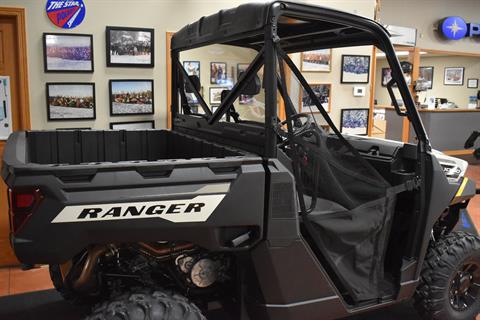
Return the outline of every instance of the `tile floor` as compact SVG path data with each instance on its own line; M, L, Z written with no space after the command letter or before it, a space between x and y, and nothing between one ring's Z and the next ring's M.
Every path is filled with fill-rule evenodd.
M6 268L0 269L0 296L13 295L23 293L50 289L52 286L47 267L41 267L28 271L23 271L17 268ZM468 208L472 218L477 228L480 230L480 196L470 202L469 208ZM467 176L477 181L477 187L480 187L480 165L470 166ZM480 320L480 316L476 319Z
M50 289L53 287L49 275L48 267L42 265L42 267L26 271L14 267L10 268L4 268L0 269L0 296L13 295L23 293Z

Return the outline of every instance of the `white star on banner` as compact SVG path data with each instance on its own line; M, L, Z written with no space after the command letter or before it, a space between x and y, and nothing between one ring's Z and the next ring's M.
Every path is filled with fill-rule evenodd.
M457 24L457 20L455 19L453 24L449 26L446 27L451 30L453 34L453 37L455 37L457 32L463 30L463 28L462 28Z

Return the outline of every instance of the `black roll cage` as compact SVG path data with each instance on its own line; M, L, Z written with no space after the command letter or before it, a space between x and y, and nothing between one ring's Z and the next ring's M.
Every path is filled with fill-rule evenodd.
M419 190L416 194L416 211L419 215L419 222L414 231L413 240L408 247L408 257L418 257L425 251L424 230L428 220L427 211L427 161L431 147L427 134L416 108L388 33L385 28L373 20L343 12L317 6L281 1L266 4L267 9L262 26L236 33L230 28L223 30L221 24L217 34L210 33L205 36L193 37L194 31L200 34L202 26L207 24L208 20L221 21L226 12L221 11L216 15L205 17L178 32L178 38L172 38L172 49L171 54L172 62L172 120L178 116L179 91L183 85L184 72L179 71L179 52L213 44L222 44L256 49L258 54L247 70L231 91L215 113L204 115L209 126L215 126L232 105L232 102L240 95L242 89L264 63L265 114L263 158L267 159L277 157L277 136L274 129L278 122L277 111L277 91L287 95L285 88L281 88L282 83L285 83L284 74L278 75L277 66L284 62L291 68L321 112L321 104L296 67L290 60L286 54L310 50L372 45L383 51L392 70L392 79L387 88L393 99L392 86L396 83L405 106L405 111L400 110L399 106L393 103L398 115L408 118L418 139L416 176L419 182ZM327 113L323 112L324 117L338 136L342 136L329 117ZM291 117L295 110L287 110L287 117ZM204 102L197 90L195 94L199 100ZM175 131L175 120L171 126ZM189 39L181 39L189 35Z
M181 47L172 47L171 56L172 62L172 119L178 114L178 89L183 88L183 83L187 82L193 87L179 59L179 52L213 44L226 44L236 46L252 48L259 52L246 71L235 85L217 110L212 114L206 103L197 90L193 91L206 115L208 124L212 125L220 120L226 113L241 92L263 64L265 65L264 80L266 113L265 118L265 157L274 158L276 154L276 134L269 134L278 120L277 115L277 94L279 78L277 67L279 59L278 53L279 49L289 53L327 48L337 48L351 46L374 45L384 52L392 69L392 79L387 88L393 98L392 86L396 83L405 105L405 111L401 111L392 98L398 115L407 117L411 123L418 139L419 148L424 151L431 151L429 140L405 80L401 67L389 38L388 32L379 24L369 19L334 10L309 5L286 2L274 2L269 5L266 21L262 29L254 30L238 35L226 36ZM295 19L299 21L309 21L304 25L291 25L286 27L282 26L282 20ZM326 30L319 30L314 27L331 27ZM294 71L295 65L289 64L290 68Z

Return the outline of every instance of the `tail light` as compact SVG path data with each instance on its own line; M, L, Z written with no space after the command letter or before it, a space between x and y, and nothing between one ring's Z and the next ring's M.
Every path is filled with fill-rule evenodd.
M25 189L9 189L10 211L10 222L11 230L15 235L22 227L31 217L35 210L43 199L43 196L38 188L31 188Z

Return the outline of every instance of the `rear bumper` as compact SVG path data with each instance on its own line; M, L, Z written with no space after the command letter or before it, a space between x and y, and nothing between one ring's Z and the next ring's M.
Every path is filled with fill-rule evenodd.
M17 175L9 181L12 188L31 186L39 187L45 197L29 220L16 235L11 237L12 246L18 258L22 263L33 264L63 263L88 246L100 243L125 243L143 241L187 241L214 251L246 250L255 244L263 232L264 210L265 171L260 159L239 160L226 158L211 161L187 160L173 165L166 160L167 169L157 162L158 172L168 171L168 174L151 174L156 172L154 168L150 168L147 175L132 164L116 170L100 168L86 176L81 169L77 175L71 173L65 177L54 172L30 173L26 175ZM172 221L159 215L139 219L130 211L128 215L123 210L117 219L111 220L86 219L78 222L54 222L60 213L67 208L102 206L108 204L117 207L129 208L134 205L145 213L148 207L142 209L142 203L158 202L159 206L151 210L161 212L161 203L172 202L178 203L171 212L176 213L180 208L187 209L186 203L202 196L214 196L224 195L205 220ZM230 241L241 234L250 231L253 238L241 248L233 248ZM189 212L195 214L194 206ZM117 211L109 211L111 216ZM101 215L107 214L107 209Z

